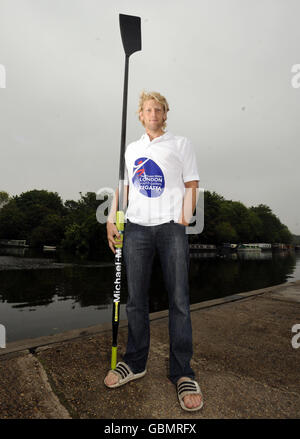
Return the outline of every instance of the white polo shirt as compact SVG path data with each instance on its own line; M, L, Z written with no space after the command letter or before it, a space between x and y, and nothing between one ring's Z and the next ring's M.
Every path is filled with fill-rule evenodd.
M129 198L126 216L130 221L141 225L148 226L162 224L173 220L177 223L181 213L183 200L185 189L184 183L190 181L199 179L195 154L189 140L184 137L174 135L167 131L162 136L155 138L151 141L146 132L139 140L128 145L125 154L125 185L129 185Z

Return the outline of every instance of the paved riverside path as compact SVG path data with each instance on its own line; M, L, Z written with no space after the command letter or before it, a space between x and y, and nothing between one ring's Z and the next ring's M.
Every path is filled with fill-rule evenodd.
M111 342L111 325L101 325L48 337L9 343L5 349L0 349L0 419L13 418L53 419L74 418L135 419L158 419L241 418L300 418L300 349L292 346L292 337L296 344L300 346L300 336L292 332L292 327L300 322L300 280L250 292L237 294L226 298L204 302L191 306L194 344L193 368L204 395L204 406L201 411L190 413L182 410L178 402L175 387L167 378L168 368L168 311L151 314L151 345L146 377L127 384L117 389L107 389L102 382L110 365ZM119 331L119 360L124 352L127 339L127 321L121 321Z

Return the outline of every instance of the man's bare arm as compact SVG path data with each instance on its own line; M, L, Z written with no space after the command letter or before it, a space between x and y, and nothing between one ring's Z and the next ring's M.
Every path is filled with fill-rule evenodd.
M179 218L179 223L184 225L187 226L189 225L195 209L197 203L198 197L198 182L199 181L195 180L193 181L185 182L185 189L186 187L185 195L183 201L182 209L181 214Z

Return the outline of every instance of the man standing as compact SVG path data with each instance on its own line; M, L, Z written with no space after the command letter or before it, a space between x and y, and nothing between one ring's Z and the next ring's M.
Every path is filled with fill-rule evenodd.
M199 410L203 405L202 393L190 365L192 354L192 331L190 315L188 278L189 258L188 238L185 231L196 205L196 193L199 179L194 152L190 143L186 138L172 135L169 131L164 131L169 107L166 99L157 92L143 93L140 98L139 109L139 118L146 130L141 139L128 145L125 155L126 168L125 187L125 196L128 196L127 223L125 228L123 249L128 283L128 300L126 309L128 320L128 341L124 361L118 363L116 369L109 371L104 381L107 387L114 388L145 375L150 343L150 335L148 301L148 290L151 276L153 259L156 251L159 256L169 300L170 373L169 379L177 386L178 397L182 408L186 410ZM112 207L107 223L107 235L110 248L115 253L116 239L120 238L115 222L116 200ZM115 200L119 199L117 190Z

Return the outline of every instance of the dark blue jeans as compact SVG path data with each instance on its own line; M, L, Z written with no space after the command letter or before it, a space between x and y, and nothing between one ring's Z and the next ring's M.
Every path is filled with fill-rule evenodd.
M128 320L128 340L126 353L123 359L131 368L135 374L145 370L149 351L150 339L148 292L152 271L152 265L155 253L159 254L165 285L168 293L169 305L170 371L169 379L175 384L180 377L185 376L194 379L194 373L190 366L190 361L193 353L192 342L192 331L190 315L188 270L189 272L189 256L188 239L183 225L172 222L156 226L143 226L127 221L124 234L124 259L126 268L128 287L128 299L126 308Z

